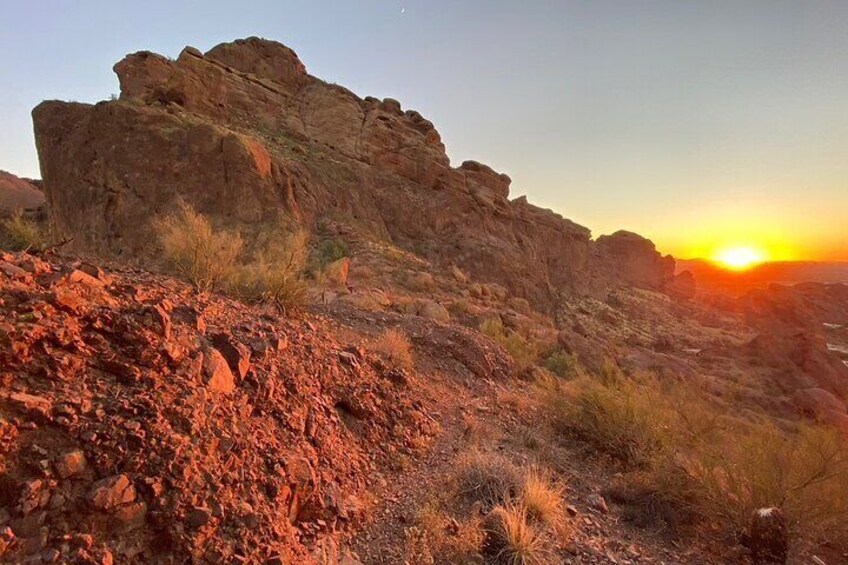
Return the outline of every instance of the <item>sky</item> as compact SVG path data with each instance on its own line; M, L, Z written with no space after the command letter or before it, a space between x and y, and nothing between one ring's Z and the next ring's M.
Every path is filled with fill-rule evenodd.
M372 0L335 2L269 0L162 2L0 0L0 168L22 176L40 177L29 111L45 98L96 102L119 92L112 65L129 52L148 50L174 57L188 44L205 51L221 42L254 35L280 41L296 51L312 75L346 86L361 96L391 97L435 122L454 165L473 158L512 176L511 196L527 195L529 200L591 228L594 236L626 228L653 239L660 250L681 257L709 257L730 246L753 246L772 259L848 259L848 1L721 0L517 1Z

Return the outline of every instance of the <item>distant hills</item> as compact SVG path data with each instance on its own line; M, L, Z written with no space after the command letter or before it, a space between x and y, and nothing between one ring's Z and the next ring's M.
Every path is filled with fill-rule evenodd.
M848 284L848 262L826 262L804 261L767 262L745 271L733 271L722 268L706 260L697 259L693 260L676 260L677 272L689 271L694 275L700 290L728 292L734 294L742 294L752 289L765 287L773 283L789 285L808 282Z

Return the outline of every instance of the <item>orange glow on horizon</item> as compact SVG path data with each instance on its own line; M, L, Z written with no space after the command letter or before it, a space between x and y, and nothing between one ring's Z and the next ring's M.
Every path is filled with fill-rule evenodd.
M768 260L768 254L764 251L752 245L732 245L718 250L712 255L711 260L718 265L723 268L736 271L743 271L754 267Z

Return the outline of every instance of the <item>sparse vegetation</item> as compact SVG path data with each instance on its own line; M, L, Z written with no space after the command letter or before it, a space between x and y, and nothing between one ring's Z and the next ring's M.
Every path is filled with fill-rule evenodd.
M11 213L9 217L0 222L0 243L3 247L13 251L35 250L39 250L45 247L47 243L47 235L41 226L32 220L25 217L22 211L18 210Z
M528 516L532 519L547 526L558 528L562 526L564 522L563 497L563 489L549 474L533 466L525 472L521 488L521 500Z
M472 501L481 502L485 508L491 508L517 496L522 483L522 476L520 468L507 458L501 455L481 452L474 450L461 458L457 466L457 480L459 493Z
M649 374L627 379L609 368L601 379L580 378L569 382L562 392L549 395L559 429L591 444L596 449L619 460L631 472L623 499L642 508L639 521L665 520L669 516L714 519L741 531L747 524L754 509L777 505L786 511L795 534L808 540L848 547L848 533L836 527L835 517L848 514L848 452L837 432L817 424L806 424L784 431L768 420L741 420L709 399L708 393L691 384L663 382Z
M406 370L412 370L414 363L414 359L412 353L412 345L405 333L398 329L390 328L385 331L372 342L371 348L379 354L394 368L398 368Z
M198 292L206 292L218 287L225 279L232 276L233 270L243 246L243 242L239 234L226 231L215 231L206 217L196 212L187 202L179 201L175 213L154 220L154 228L167 260L174 267L193 285Z

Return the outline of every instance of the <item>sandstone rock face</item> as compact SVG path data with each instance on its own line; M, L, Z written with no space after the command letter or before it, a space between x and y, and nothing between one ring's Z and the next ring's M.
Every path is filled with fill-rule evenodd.
M187 47L175 61L146 51L129 55L113 67L121 84L120 100L91 105L45 101L33 111L37 145L53 223L59 234L72 235L78 248L134 256L149 250L151 218L182 198L220 225L238 228L249 239L281 213L311 229L319 218L328 214L349 218L362 230L446 265L455 264L477 280L504 285L513 294L549 306L560 292L597 293L621 284L661 288L673 277L673 259L660 256L649 241L624 231L592 242L589 230L520 198L509 200L510 178L472 160L453 169L438 132L430 121L392 99L362 98L343 88L312 77L292 50L274 41L252 38L219 45L204 54Z
M45 201L45 196L33 182L25 179L19 178L5 171L0 171L0 210L35 209L41 206Z

